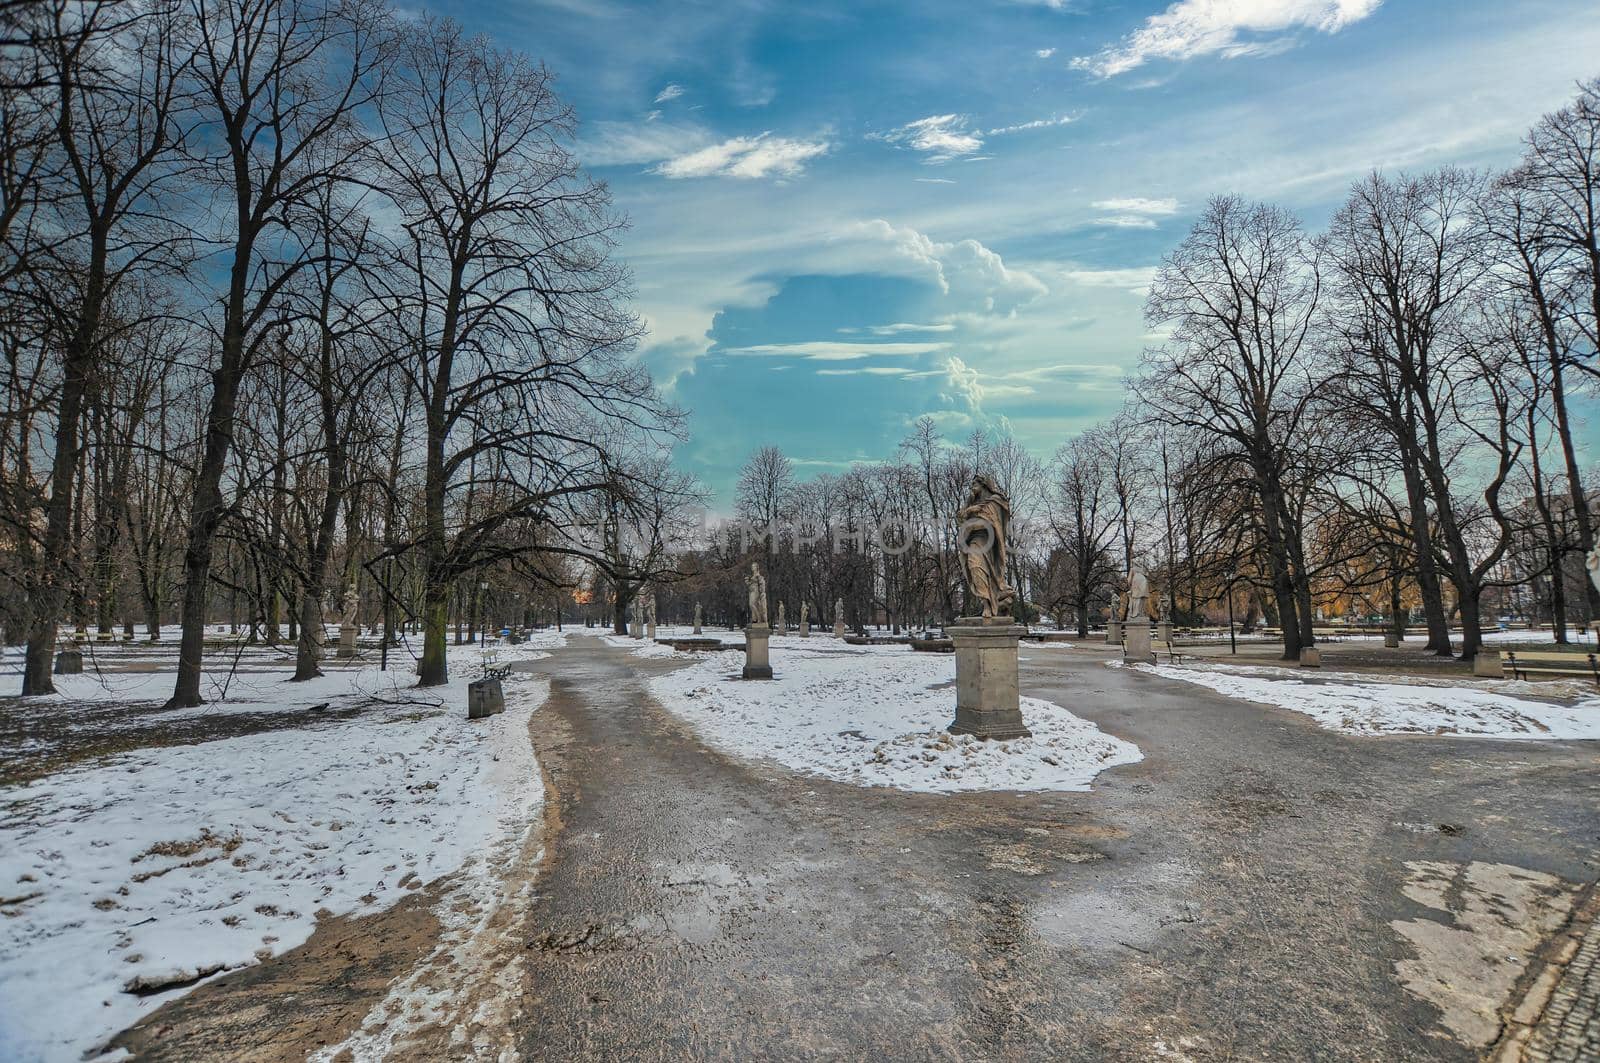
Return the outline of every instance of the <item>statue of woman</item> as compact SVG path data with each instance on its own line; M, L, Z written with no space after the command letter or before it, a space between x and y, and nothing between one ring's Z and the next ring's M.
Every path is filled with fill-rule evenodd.
M1146 619L1146 604L1149 598L1149 592L1148 581L1142 570L1136 567L1130 572L1128 620Z
M356 626L359 608L359 595L355 584L351 582L343 597L343 611L341 619L342 626L352 627Z
M976 475L965 504L956 514L970 602L979 606L983 617L998 617L1008 614L1016 592L1006 584L1007 540L1010 517L1009 500L989 476Z
M768 623L767 600L767 584L757 562L752 561L750 574L746 578L751 626L764 626Z

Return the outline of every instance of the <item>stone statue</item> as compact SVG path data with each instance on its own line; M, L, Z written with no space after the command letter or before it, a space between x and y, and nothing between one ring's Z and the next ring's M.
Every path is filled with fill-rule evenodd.
M703 615L701 603L696 602L694 610L694 626L697 631L701 628Z
M750 574L746 577L750 622L752 626L765 626L768 621L767 598L767 584L757 562L752 562Z
M352 581L343 597L343 609L341 620L341 626L356 626L359 607L359 596L356 586Z
M1147 579L1142 569L1135 567L1130 571L1128 597L1129 601L1128 610L1128 617L1129 621L1146 619L1146 605L1149 598L1149 588Z
M656 622L656 596L652 593L646 597L644 605L645 617L645 622L649 625L654 625Z
M842 622L844 615L844 605L842 597L836 599L835 608L835 622Z
M807 624L809 617L809 602L802 602L800 610L800 621L801 625Z
M786 607L784 602L780 602L778 607L777 618L777 629L780 633L786 631Z
M970 604L981 607L982 617L998 617L1007 615L1016 592L1006 584L1007 546L1011 507L1007 498L990 477L979 475L974 477L965 505L956 513Z
M1587 554L1586 567L1590 578L1595 587L1600 591L1600 542Z

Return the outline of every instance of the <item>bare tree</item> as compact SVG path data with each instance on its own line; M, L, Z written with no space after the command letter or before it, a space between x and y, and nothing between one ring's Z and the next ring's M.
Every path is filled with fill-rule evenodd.
M1285 659L1292 659L1313 642L1307 576L1294 562L1303 546L1288 494L1315 392L1310 378L1308 342L1321 295L1321 264L1297 219L1277 207L1225 197L1212 200L1184 243L1164 261L1146 304L1148 323L1172 327L1169 344L1146 353L1140 394L1166 423L1192 428L1227 442L1259 499L1268 570L1282 625Z

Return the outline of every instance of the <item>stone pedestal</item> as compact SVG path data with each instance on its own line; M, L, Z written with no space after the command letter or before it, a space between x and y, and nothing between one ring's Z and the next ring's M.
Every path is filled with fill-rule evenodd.
M846 630L845 623L841 620L836 620L833 626L833 633L836 638L845 638Z
M1394 649L1398 648L1400 644L1400 640L1398 635L1391 631L1384 634L1384 646L1390 649Z
M1504 671L1499 652L1487 650L1480 648L1474 657L1473 673L1475 677L1494 678L1504 678Z
M808 621L801 623L799 629L799 638L809 638L810 626Z
M629 630L630 637L636 639L643 639L643 633L642 624L638 621L634 621L630 623Z
M646 638L652 641L656 639L656 625L653 621L646 625Z
M1173 624L1167 621L1162 621L1157 626L1157 637L1158 641L1167 645L1170 647L1173 635Z
M742 679L773 679L773 673L769 659L769 640L771 633L770 625L749 625L745 628L746 646L746 657L742 675Z
M1123 640L1123 624L1119 621L1113 620L1108 622L1107 628L1106 643L1112 645L1120 645Z
M1141 662L1150 660L1152 656L1150 624L1147 619L1130 620L1126 623L1124 643L1124 655L1129 660Z
M505 711L505 706L502 683L500 679L481 679L468 683L468 719L479 719Z
M1314 647L1304 647L1300 653L1299 666L1305 668L1320 668L1320 648Z
M954 720L947 730L954 734L970 734L985 740L1004 740L1031 736L1020 714L1018 678L1018 639L1026 630L1008 617L961 617L946 629L955 646L957 681L957 700Z
M53 671L55 675L72 675L83 674L83 656L81 651L71 648L59 651L55 657Z
M702 625L698 619L693 626L693 634L698 636L702 634Z
M352 624L341 624L337 657L342 658L350 658L355 657L357 652L356 643L358 628Z

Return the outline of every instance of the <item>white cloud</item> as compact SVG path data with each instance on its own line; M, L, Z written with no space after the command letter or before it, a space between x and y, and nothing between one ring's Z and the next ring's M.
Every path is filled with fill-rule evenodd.
M1121 269L1091 270L1072 270L1065 273L1065 278L1078 285L1088 287L1120 288L1142 297L1146 294L1156 275L1158 267L1151 266Z
M1020 132L1069 124L1077 119L1077 115L1068 115L1030 121L1023 123L989 129L986 135L991 136L1000 136Z
M971 312L1007 316L1048 292L1046 286L1031 273L1007 267L999 254L975 240L948 242L935 241L915 229L894 227L886 221L879 219L853 227L851 233L882 244L894 257L920 275L929 276L949 298L952 313Z
M671 179L719 176L747 179L796 177L803 173L806 162L828 152L831 147L829 141L776 137L765 132L755 137L737 137L668 159L653 168L654 172Z
M863 329L849 328L838 329L842 333L851 333L864 332L879 336L894 335L910 332L934 332L941 333L954 331L956 327L953 323L946 322L934 323L902 323L868 326Z
M1176 213L1179 205L1177 200L1169 198L1157 199L1137 197L1098 200L1091 205L1099 210L1113 212L1094 220L1096 226L1131 229L1154 229L1158 227L1157 217L1166 217Z
M928 163L940 163L976 153L983 145L981 135L967 128L968 118L957 113L924 117L877 137L887 142L904 145L926 154Z
M577 147L578 156L587 165L596 166L649 164L681 156L704 147L711 139L707 132L695 126L674 124L667 121L659 121L647 115L644 123L601 121L593 123L586 129Z
M1094 55L1076 57L1071 65L1105 79L1125 73L1156 59L1184 60L1207 54L1220 54L1225 58L1270 54L1287 46L1281 39L1257 40L1242 38L1240 34L1277 34L1304 28L1331 35L1372 14L1383 0L1179 0L1160 13L1148 17L1143 25L1119 42Z
M891 342L885 343L847 343L824 341L812 341L799 343L751 345L724 349L721 353L739 356L766 357L794 357L808 360L829 362L862 360L874 357L912 357L944 350L947 345L942 343Z
M907 374L911 371L905 367L891 366L870 366L846 369L820 369L816 371L818 376L878 375L887 376L895 376Z
M912 180L921 183L948 184L952 185L957 183L955 180L946 178L917 177Z
M665 103L676 99L684 95L686 90L680 85L676 83L670 83L663 87L654 98L654 103Z
M1041 59L1046 59L1050 58L1056 53L1057 49L1053 47L1036 50L1035 55Z
M1176 213L1179 207L1178 201L1173 198L1163 198L1159 199L1139 197L1131 197L1095 201L1092 205L1095 209L1115 213L1149 215L1171 215Z

